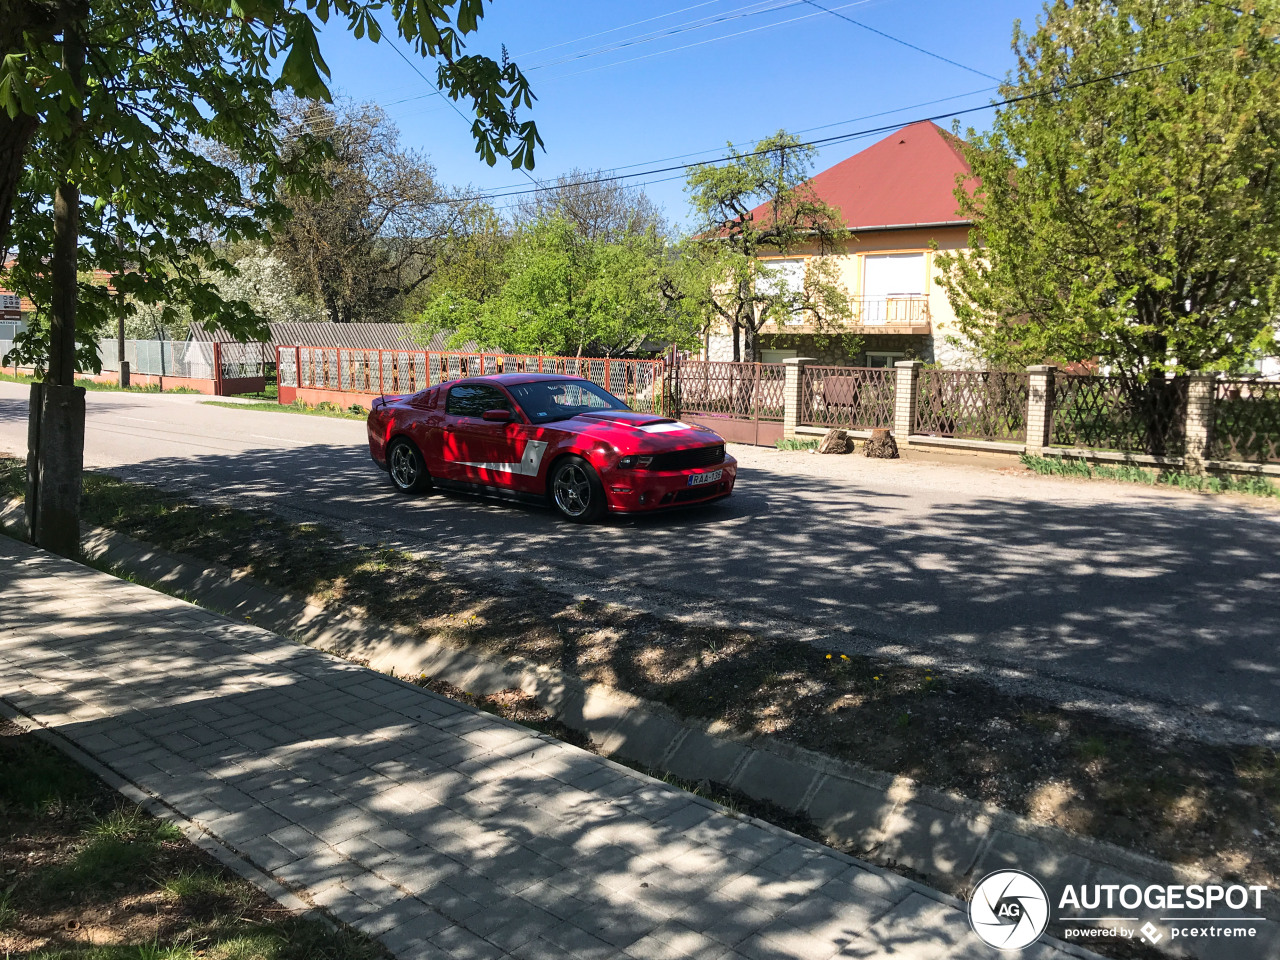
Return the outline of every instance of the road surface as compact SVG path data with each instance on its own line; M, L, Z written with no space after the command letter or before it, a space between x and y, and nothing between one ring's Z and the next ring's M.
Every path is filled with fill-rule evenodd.
M562 522L549 511L440 492L408 500L396 494L368 457L362 422L211 407L190 396L89 393L86 465L229 503L266 505L291 517L325 521L351 536L419 549L467 574L537 578L576 593L629 602L675 615L780 630L840 649L912 658L948 669L975 670L1022 689L1217 736L1276 738L1280 728L1280 503L1036 477L983 466L828 457L736 446L741 465L736 496L710 508L583 527ZM0 382L0 451L21 454L26 442L26 387Z

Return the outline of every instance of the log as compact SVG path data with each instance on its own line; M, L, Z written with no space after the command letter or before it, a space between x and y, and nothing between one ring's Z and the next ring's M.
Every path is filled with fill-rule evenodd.
M866 457L893 459L899 458L899 452L894 438L888 429L874 429L870 439L864 444L863 451Z
M818 454L844 454L852 451L852 443L843 429L833 428L828 431L819 444L817 450Z

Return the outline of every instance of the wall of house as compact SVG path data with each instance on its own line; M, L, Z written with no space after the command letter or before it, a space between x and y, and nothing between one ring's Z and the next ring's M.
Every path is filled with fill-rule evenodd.
M936 283L938 275L932 245L935 241L940 252L967 248L968 229L962 226L937 229L911 229L862 232L851 236L837 257L838 275L850 296L859 297L863 292L864 257L868 254L925 252L925 280L932 333L926 337L904 337L864 333L864 350L903 351L910 359L920 359L950 367L972 367L976 360L964 346L953 342L958 336L955 313L943 288ZM813 351L803 353L830 362L862 363L866 353L853 357L842 353L836 344L813 339L804 334L788 334L783 330L772 330L761 334L761 343L768 348L791 348L792 344L807 344ZM726 326L712 329L708 342L708 358L715 360L732 360L732 338ZM788 256L816 256L820 251L816 244L799 248Z

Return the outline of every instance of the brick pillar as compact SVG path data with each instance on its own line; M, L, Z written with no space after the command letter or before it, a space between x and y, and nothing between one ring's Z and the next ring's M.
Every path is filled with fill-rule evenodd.
M1187 403L1185 415L1185 430L1186 446L1184 460L1185 470L1190 473L1202 474L1206 472L1205 462L1211 458L1209 452L1214 415L1214 384L1216 377L1212 374L1194 374L1189 378Z
M924 362L917 360L904 360L895 362L896 380L894 425L893 432L898 445L909 444L909 438L913 430L918 394L919 374Z
M797 357L783 359L785 371L784 390L784 410L783 433L784 438L795 438L796 428L801 420L803 397L803 372L806 365L818 362L816 358Z
M1051 445L1053 412L1052 405L1055 365L1035 365L1027 367L1029 378L1029 391L1026 421L1027 428L1026 453L1037 456L1042 455L1043 450Z

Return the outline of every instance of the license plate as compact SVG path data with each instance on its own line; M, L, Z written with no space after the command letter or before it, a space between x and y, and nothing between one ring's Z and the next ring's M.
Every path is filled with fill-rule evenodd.
M723 470L721 469L701 474L697 474L689 476L688 481L688 485L693 486L711 483L720 480L723 474Z

